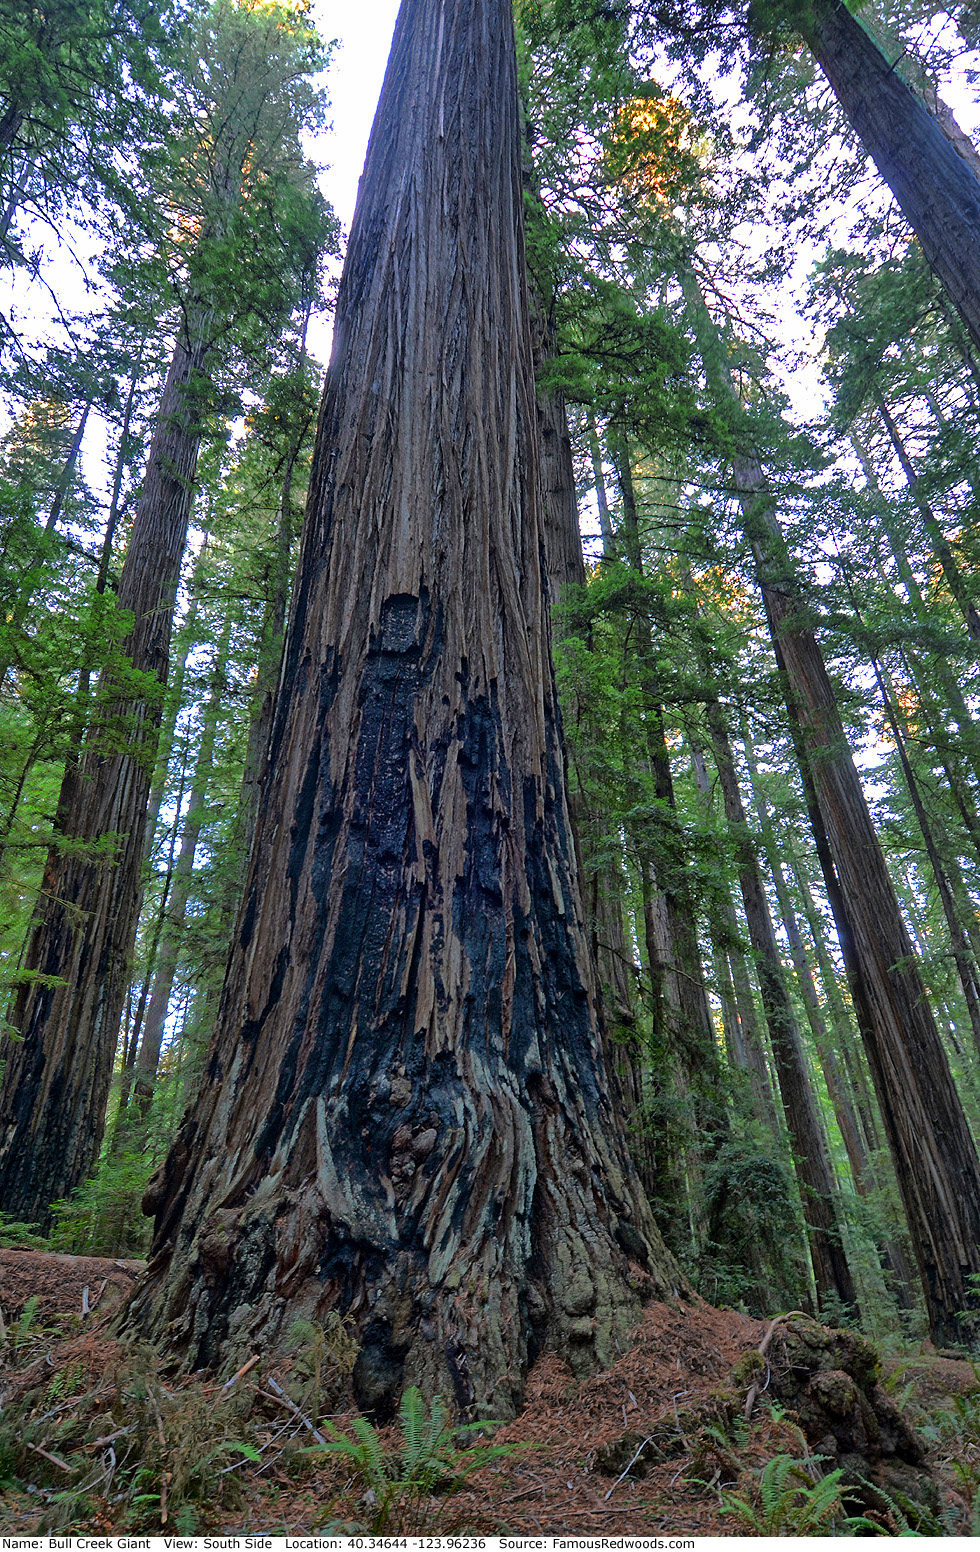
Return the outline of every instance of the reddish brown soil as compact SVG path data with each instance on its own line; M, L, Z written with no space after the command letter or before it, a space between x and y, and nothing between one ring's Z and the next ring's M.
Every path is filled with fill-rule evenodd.
M481 1528L527 1533L586 1535L732 1534L735 1527L719 1513L717 1495L692 1479L717 1477L719 1461L705 1458L704 1439L689 1438L679 1452L653 1466L642 1481L605 1474L598 1467L597 1452L629 1434L641 1439L690 1410L721 1386L736 1362L763 1338L765 1323L703 1305L678 1308L653 1303L645 1309L635 1344L609 1372L578 1384L560 1361L546 1355L531 1372L522 1416L495 1435L495 1442L529 1442L534 1450L479 1478L479 1490L456 1499L455 1512Z
M29 1298L38 1296L38 1315L43 1317L59 1314L82 1314L84 1292L87 1287L89 1308L102 1314L131 1289L144 1265L141 1261L84 1257L14 1249L0 1249L0 1310L6 1322L18 1316Z
M203 1529L304 1532L349 1526L395 1534L510 1533L589 1536L743 1534L741 1523L720 1513L719 1492L729 1486L748 1491L752 1472L778 1451L799 1452L800 1436L760 1405L748 1434L731 1450L690 1414L730 1382L732 1367L763 1338L767 1323L699 1304L677 1307L651 1303L645 1310L633 1345L609 1372L579 1383L555 1357L545 1355L531 1371L523 1414L494 1435L494 1441L522 1448L485 1469L449 1499L427 1499L380 1527L346 1463L329 1456L311 1459L299 1452L313 1441L307 1426L270 1392L270 1376L287 1384L289 1365L259 1363L240 1384L249 1387L253 1437L262 1462L235 1473L241 1496L209 1505ZM0 1302L7 1318L35 1292L46 1314L72 1317L59 1341L50 1325L36 1352L0 1364L0 1405L16 1405L51 1374L84 1368L95 1432L112 1430L96 1414L127 1420L123 1374L129 1353L106 1334L105 1310L131 1286L140 1263L0 1251ZM978 1385L973 1366L924 1353L894 1376L893 1394L910 1385L912 1405L923 1408ZM68 1484L55 1465L38 1458L37 1487L31 1495L18 1491L0 1503L0 1533L34 1531L56 1489ZM60 1527L76 1531L159 1531L160 1526L133 1522L130 1507L96 1495L85 1522ZM608 1467L608 1450L627 1435L640 1442L654 1433L659 1441L642 1480ZM167 1396L211 1409L223 1389L214 1379L167 1379ZM88 1286L92 1302L105 1281L98 1312L89 1322L80 1322L81 1290ZM77 1403L69 1397L44 1416L68 1412ZM37 1441L56 1454L55 1437L41 1432ZM398 1430L387 1429L383 1441L396 1452ZM81 1449L95 1460L99 1438Z

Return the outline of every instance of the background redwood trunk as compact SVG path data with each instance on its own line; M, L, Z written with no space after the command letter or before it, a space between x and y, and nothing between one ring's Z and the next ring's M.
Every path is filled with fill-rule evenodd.
M731 832L747 924L757 964L760 987L784 1111L793 1147L794 1161L810 1243L810 1251L819 1301L833 1295L845 1306L857 1307L857 1296L846 1254L836 1200L836 1186L820 1117L807 1068L801 1037L782 965L760 867L746 817L728 731L719 701L707 702L707 719L727 818Z
M765 583L763 594L805 747L805 758L830 846L867 1003L860 1025L921 1276L934 1341L953 1344L966 1334L960 1315L975 1304L968 1278L980 1270L980 1163L923 986L918 964L843 730L830 681L812 630L800 621L801 602L787 588Z
M151 445L143 489L120 581L117 604L134 615L134 625L120 650L137 671L162 686L159 695L111 666L103 675L96 723L90 728L82 758L66 768L21 986L9 1016L21 1039L9 1044L0 1103L0 1209L28 1222L50 1224L50 1203L69 1194L95 1166L104 1129L106 1105L139 908L146 810L168 663L175 596L186 538L200 434L188 393L203 364L204 349L180 343L175 348Z
M940 1345L959 1341L969 1334L961 1316L978 1305L969 1279L980 1270L980 1161L927 997L920 970L848 743L832 686L775 512L763 469L753 453L725 353L692 270L678 271L705 366L719 408L731 417L737 447L730 461L745 534L754 551L757 576L781 676L811 823L840 940L857 1017L885 1129L921 1279L932 1337Z
M184 819L179 852L173 870L172 887L165 905L160 940L153 957L153 980L135 1070L134 1096L141 1118L145 1120L149 1112L162 1053L167 1017L182 944L187 909L194 881L194 862L201 831L207 818L208 791L212 780L215 740L222 701L227 691L227 661L230 631L230 619L225 623L212 666L208 701L203 711L200 737L188 806Z
M131 1318L199 1364L230 1360L243 1344L278 1339L294 1318L337 1308L351 1317L362 1347L354 1379L360 1404L384 1418L412 1380L455 1397L457 1406L500 1415L516 1407L529 1361L547 1341L581 1370L611 1358L638 1310L626 1258L644 1263L662 1293L675 1278L631 1165L607 1089L569 827L549 649L538 443L522 233L520 153L512 24L508 0L404 0L371 142L341 288L298 576L249 882L201 1095L149 1193L157 1214L155 1267Z
M895 61L891 64L843 0L817 0L801 30L846 115L916 235L929 264L959 312L975 344L980 346L980 181L975 170L975 160L964 156L937 118L903 80Z

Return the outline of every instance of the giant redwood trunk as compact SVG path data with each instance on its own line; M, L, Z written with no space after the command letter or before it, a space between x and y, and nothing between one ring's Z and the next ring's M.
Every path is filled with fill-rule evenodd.
M5 1044L6 1064L0 1100L0 1208L20 1219L47 1225L50 1203L69 1194L93 1168L102 1138L119 1021L126 993L139 907L145 817L161 704L167 670L175 595L186 537L199 439L197 422L187 390L201 368L201 352L177 344L164 390L140 499L117 593L119 608L133 613L134 624L120 651L137 672L133 677L112 666L103 674L97 719L90 729L81 759L68 762L23 974L9 1017L18 1039Z
M197 1365L229 1362L252 1344L276 1344L296 1317L349 1316L361 1345L354 1381L360 1404L384 1418L414 1380L484 1414L514 1410L528 1365L545 1342L583 1369L612 1357L637 1313L630 1258L666 1293L674 1276L639 1187L608 1094L571 842L549 650L538 446L523 247L515 61L509 0L404 0L368 154L341 287L265 788L246 892L201 1093L147 1196L157 1219L153 1263L129 1319Z
M965 156L937 117L901 77L900 61L890 62L843 0L814 0L806 17L797 24L868 155L872 158L917 237L929 265L955 305L975 345L980 346L980 181L975 170L975 158Z

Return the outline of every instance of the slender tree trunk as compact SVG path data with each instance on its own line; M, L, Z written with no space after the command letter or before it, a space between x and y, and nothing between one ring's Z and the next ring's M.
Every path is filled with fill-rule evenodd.
M169 671L157 744L157 755L147 802L144 826L140 897L136 915L137 925L143 916L146 896L146 884L152 868L152 857L173 754L176 723L182 706L188 659L195 646L200 584L209 547L209 535L205 534L188 587L189 606L178 632L177 656ZM131 1082L151 988L155 962L172 880L177 828L169 827L170 840L162 894L148 949L146 966L126 1046L118 1116L122 1117L128 1108ZM187 772L188 746L185 738L182 749L177 797L177 812L182 805Z
M920 514L951 594L962 614L971 638L980 642L980 615L970 597L952 550L930 505L923 494L919 480L904 442L883 398L877 393L876 403L894 450L901 466L911 495Z
M50 1202L69 1195L95 1164L103 1132L107 1099L139 908L146 808L160 716L161 695L127 685L116 667L105 670L99 698L104 710L89 731L83 758L66 769L30 945L9 1019L20 1037L8 1056L0 1099L0 1205L24 1221L48 1223ZM205 354L197 341L190 348L177 344L166 383L118 593L119 608L132 612L135 623L121 650L134 669L162 687L166 680L174 603L190 510L200 431L193 401Z
M242 781L240 829L244 856L250 853L257 821L261 779L271 731L276 688L281 668L291 581L291 561L297 518L293 497L297 465L309 428L305 420L296 430L294 438L287 448L279 497L279 511L274 550L270 592L265 607L251 721ZM303 320L298 367L301 374L306 371L307 355L306 341L312 304L309 304Z
M869 648L869 658L879 691L885 716L892 733L906 785L930 864L950 936L950 944L970 1022L975 1048L980 1056L980 981L944 859L907 746L906 735L897 713L894 693L887 674L875 652ZM864 626L848 567L841 561L841 568L856 621Z
M980 347L980 179L926 105L917 97L842 0L815 0L801 29L854 130L892 192L919 241L929 265L955 305L975 345Z
M613 555L615 542L603 467L602 454L594 414L590 411L588 417L588 434L590 453L594 477L594 483L604 556L609 557Z
M909 560L901 533L895 522L887 499L881 491L867 450L852 427L849 435L869 486L879 498L878 515L901 581L906 590L917 621L927 628L932 624L929 609ZM946 708L957 724L956 747L965 749L975 777L980 781L980 731L968 708L962 691L948 663L941 654L935 654L932 663ZM943 747L939 742L944 719L936 714L931 698L924 695L920 674L913 669L907 654L903 653L912 680L915 684L938 750L948 755L948 739ZM975 829L975 840L980 844L980 820Z
M177 720L184 702L184 688L189 657L198 644L197 633L201 588L210 545L210 536L205 533L187 588L189 599L188 607L177 633L176 657L169 672L157 746L158 750L148 799L144 838L143 872L149 867L160 814L167 788L169 766Z
M541 1343L553 1344L580 1371L611 1358L637 1314L625 1255L641 1259L662 1292L674 1281L609 1101L571 843L549 654L536 417L522 234L520 139L510 4L405 0L399 17L345 264L256 845L203 1088L146 1201L157 1214L153 1270L129 1316L195 1365L231 1361L244 1345L283 1339L294 1317L348 1313L361 1345L353 1380L361 1406L385 1418L413 1380L495 1416L517 1406L528 1362Z
M690 1119L691 1141L681 1160L694 1255L703 1248L707 1235L702 1178L705 1165L728 1135L729 1120L723 1097L723 1080L709 1007L694 904L688 880L656 674L651 623L639 610L631 626L636 640L639 679L644 698L643 719L646 763L657 806L657 820L641 824L636 846L643 877L645 941L653 991L653 1021L671 1055L674 1085ZM622 496L623 516L614 540L637 577L643 576L643 556L628 439L614 427L610 436L610 450Z
M131 1095L133 1077L161 939L166 918L174 876L180 815L182 808L189 762L189 740L185 738L182 745L180 772L175 801L176 817L171 828L158 905L148 937L145 968L135 1008L132 1008L132 992L127 1000L119 1102L116 1119L117 1129L127 1114ZM140 913L142 918L145 899L145 889L141 892Z
M788 587L768 584L763 591L804 743L805 756L829 842L867 1001L861 1027L922 1278L934 1340L945 1343L962 1339L963 1327L957 1316L972 1305L968 1276L980 1268L980 1164L931 1012L914 953L846 741L831 685L812 631L800 622L800 601Z
M888 723L892 732L909 795L933 873L950 936L951 948L966 1006L976 1051L980 1057L980 983L959 914L945 865L909 755L886 675L873 655L871 660Z
M810 1024L856 1187L862 1196L881 1186L869 1153L882 1147L871 1097L859 1053L855 1050L851 1022L822 935L821 924L808 886L791 847L789 861L802 901L832 1026L828 1032L817 998L810 965L790 895L789 882L771 834L771 816L759 783L751 741L746 733L745 747L755 801L794 962L800 977ZM915 1272L899 1239L890 1239L880 1247L882 1269L890 1279L890 1287L900 1309L912 1309Z
M851 1170L856 1189L865 1196L873 1185L869 1158L856 1109L853 1104L834 1047L832 1034L826 1027L809 959L791 897L785 868L772 834L770 812L761 794L755 794L766 856L775 887L776 895L807 1017Z
M780 1125L774 1101L768 1063L755 1014L755 1007L744 953L738 945L741 937L735 906L726 890L716 929L719 936L727 940L727 946L719 951L724 958L722 982L730 981L734 998L735 1031L733 1041L737 1055L737 1063L747 1071L750 1077L753 1106L757 1119L772 1130L775 1136L780 1134ZM712 787L703 751L690 736L696 785L704 797L709 797Z
M212 669L208 701L203 710L200 739L178 856L175 864L169 901L166 906L153 980L135 1071L134 1096L141 1118L145 1120L152 1099L164 1036L167 1013L169 1007L183 935L186 911L192 888L194 859L201 831L207 817L206 808L220 708L227 689L227 658L231 620L228 616L218 644Z
M648 618L638 617L634 622L641 685L644 693L644 723L647 763L662 816L659 839L646 853L646 872L661 897L666 923L662 962L673 990L670 997L678 1016L679 1054L692 1069L715 1060L714 1034L708 1007L695 910L686 874L685 859L679 855L680 836L677 830L676 804L662 708L655 673L652 629ZM643 575L643 560L636 501L628 446L624 436L613 436L611 450L623 499L623 520L618 536L626 561L638 577Z
M832 1027L859 1121L866 1150L878 1152L885 1146L879 1122L875 1099L870 1083L861 1047L855 1037L851 1013L844 999L838 977L839 973L829 954L823 935L828 925L819 912L801 862L792 848L787 859L798 896L801 901L825 999L829 1010Z
M739 1020L729 957L725 948L714 944L712 959L715 981L721 1010L727 1060L731 1068L743 1072L751 1079L751 1073L742 1029Z
M657 1178L653 1144L643 1123L644 1089L643 1053L634 1036L637 1020L637 974L626 944L623 903L627 884L622 865L605 859L597 866L593 861L595 845L604 840L602 815L595 812L590 799L592 784L572 738L567 752L569 804L593 963L597 972L598 1008L607 1064L616 1082L616 1100L622 1107L632 1156L645 1189L656 1190ZM549 595L553 604L561 601L564 589L582 587L586 579L571 443L564 397L560 390L542 388L541 379L557 348L546 307L532 291L532 339L537 387L537 415L541 456L543 530ZM604 534L612 543L612 527L604 488L606 519Z
M940 1345L964 1339L962 1313L978 1304L968 1279L980 1269L980 1162L923 985L921 974L847 741L833 690L773 509L763 470L754 455L740 452L733 458L733 474L787 698L814 833L851 979L851 990L886 1131L923 1286L932 1335ZM723 349L691 271L680 276L702 346L702 355L720 405L738 425L742 415Z
M748 826L727 728L719 702L710 700L707 709L708 726L726 814L734 842L739 880L750 937L756 958L762 996L785 1114L793 1148L794 1160L807 1227L818 1300L834 1296L847 1306L856 1306L856 1292L848 1264L836 1204L836 1188L826 1142L806 1064L801 1038L786 982L761 873Z

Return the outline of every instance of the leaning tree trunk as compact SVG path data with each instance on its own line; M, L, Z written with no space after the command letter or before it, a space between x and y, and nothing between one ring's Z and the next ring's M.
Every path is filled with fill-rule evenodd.
M133 613L134 624L120 651L137 672L128 679L117 666L105 670L99 698L102 708L89 732L83 757L66 768L21 985L15 996L9 1022L20 1038L9 1046L0 1103L0 1208L19 1218L46 1226L51 1202L68 1196L95 1164L102 1137L118 1027L126 992L139 906L144 824L163 691L145 687L165 684L175 595L186 537L200 433L189 387L200 371L203 352L177 344L166 381L139 504L117 592L119 608Z
M533 1354L547 1342L582 1370L612 1357L637 1314L627 1258L644 1263L662 1293L674 1282L608 1097L568 821L549 649L537 434L523 246L515 56L509 0L404 0L371 141L343 277L264 793L246 891L202 1091L147 1196L157 1222L151 1273L130 1313L131 1325L166 1341L191 1365L228 1363L244 1348L283 1340L294 1318L344 1312L361 1342L353 1383L361 1406L384 1418L413 1380L484 1414L514 1410Z
M843 0L815 0L800 29L851 124L919 240L927 262L957 308L976 346L980 346L980 183L972 162L965 157L928 107L903 80L895 63L890 63Z
M882 395L876 391L875 402L904 475L908 490L923 521L936 559L941 567L951 594L961 612L968 631L975 642L980 641L980 614L969 594L967 584L935 513L923 492L921 482L912 462L905 443Z

